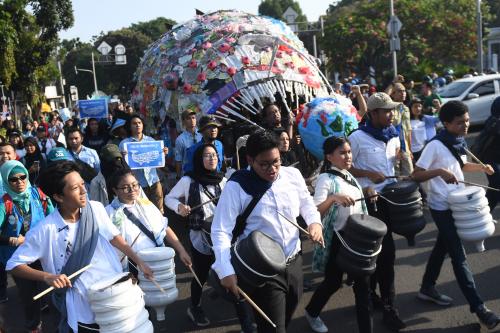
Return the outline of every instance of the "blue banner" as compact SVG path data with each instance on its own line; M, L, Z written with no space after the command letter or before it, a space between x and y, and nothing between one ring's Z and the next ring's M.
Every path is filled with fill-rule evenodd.
M144 141L142 142L127 142L124 147L127 153L125 157L128 164L131 169L156 168L163 167L165 164L165 155L163 151L163 141Z
M102 99L86 100L79 100L78 103L80 118L107 118L108 114L108 104L106 99L100 98Z

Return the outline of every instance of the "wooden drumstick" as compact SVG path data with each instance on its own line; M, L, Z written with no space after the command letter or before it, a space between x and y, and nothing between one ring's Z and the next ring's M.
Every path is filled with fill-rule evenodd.
M202 203L191 208L191 211L195 210L203 206L220 198L220 196L217 196L213 198Z
M201 288L203 288L203 286L200 281L197 275L193 269L191 265L190 265L188 266L187 266L193 275L195 279Z
M82 273L87 270L92 266L92 264L88 264L90 265L85 266L79 270L68 276L68 279L71 279ZM51 286L42 292L33 297L34 302L35 301L47 294L51 292L51 291L55 289L53 286Z
M138 234L135 238L130 246L132 248L133 246L136 242L141 233L141 232L140 230ZM126 256L127 255L123 255L120 261L120 263L123 261Z
M147 280L149 280L163 293L165 293L165 290L158 284L154 278L155 277L150 277L152 278ZM128 260L130 265L133 267L139 272L139 269L129 260Z
M459 181L457 182L465 184L467 185L476 186L491 190L500 192L500 189L495 188L484 185L479 184L465 181Z
M306 235L311 236L311 234L305 229L300 226L296 223L292 221L284 215L281 212L277 211L279 215L283 217L286 220L297 228L301 231L305 233ZM324 243L317 242L324 248L326 248L325 247Z
M465 152L473 159L483 167L486 168L486 165L481 161L470 151L466 148L464 148Z
M247 301L248 301L251 306L268 322L275 328L276 328L276 326L272 321L260 308L241 288L237 286L238 291L243 297Z

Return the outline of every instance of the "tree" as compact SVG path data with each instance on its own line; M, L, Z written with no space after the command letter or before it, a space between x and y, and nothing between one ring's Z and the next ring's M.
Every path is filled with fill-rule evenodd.
M261 2L258 8L259 15L266 15L278 19L282 20L286 22L286 18L282 15L287 9L288 7L292 7L292 8L298 15L296 22L307 22L307 17L303 13L299 3L297 1L289 0L265 0Z
M490 27L500 27L500 2L497 0L487 0L486 2L490 8L490 12L492 15L491 19L487 22Z
M404 24L399 34L401 39L401 50L398 54L399 72L419 78L421 74L444 69L450 66L467 64L470 60L475 58L477 37L475 26L475 2L467 0L444 1L440 0L400 0L395 3L395 12ZM389 6L387 0L360 0L356 1L345 1L343 6L339 4L330 6L325 25L325 37L320 41L330 60L329 69L345 73L355 69L363 75L367 74L369 66L375 67L378 75L392 67L386 24L389 18ZM486 20L490 18L487 5L482 9Z
M155 19L145 22L140 22L132 24L130 27L131 30L139 32L149 37L153 41L157 40L164 34L172 28L176 23L176 22L170 19L163 17L159 17Z
M6 84L12 90L23 93L29 101L36 101L42 84L45 79L53 80L53 59L54 51L58 43L58 32L72 26L74 19L70 0L6 0L0 2L0 44L0 80Z

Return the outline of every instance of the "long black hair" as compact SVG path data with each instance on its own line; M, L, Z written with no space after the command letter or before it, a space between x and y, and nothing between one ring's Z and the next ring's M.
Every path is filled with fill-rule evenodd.
M327 155L332 153L337 149L347 143L350 144L349 140L345 137L341 137L331 136L326 139L323 144L323 148L324 158L323 165L320 172L323 173L330 169L331 168L331 164L329 160L327 159Z

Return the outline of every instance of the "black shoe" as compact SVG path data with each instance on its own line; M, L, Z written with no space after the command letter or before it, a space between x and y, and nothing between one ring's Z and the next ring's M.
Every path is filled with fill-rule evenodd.
M373 309L381 311L384 310L384 304L382 300L375 292L371 292L370 295L371 300L373 305Z
M303 282L303 290L306 291L312 291L313 289L313 281L310 279L304 279Z
M476 314L479 319L481 325L487 327L485 328L491 329L495 328L500 322L500 317L490 310L483 304L476 310Z
M417 299L418 298L425 301L429 301L442 306L448 306L452 304L453 300L453 299L445 295L438 292L434 286L428 288L424 288L422 287L417 295Z
M211 323L210 322L204 313L203 309L199 306L195 307L190 306L187 310L187 314L194 324L199 327L203 327L207 326Z
M402 329L406 328L406 324L401 320L397 311L397 310L392 307L387 306L383 311L383 322L386 326L389 329L393 331L397 332Z

